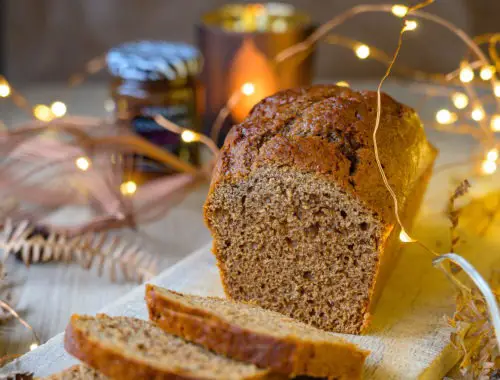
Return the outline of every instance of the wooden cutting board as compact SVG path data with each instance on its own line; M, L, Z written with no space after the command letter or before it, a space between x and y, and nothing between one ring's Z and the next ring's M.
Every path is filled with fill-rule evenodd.
M415 245L407 245L382 297L373 319L373 326L367 335L363 336L342 335L347 339L372 352L366 362L365 379L438 379L445 375L458 359L456 352L451 347L449 341L450 329L446 326L443 316L453 311L453 290L441 272L432 267L430 257ZM156 277L152 282L175 290L203 295L223 295L217 269L213 258L206 246ZM69 366L75 362L63 349L63 335L59 334L43 345L2 369L2 373L15 370L34 372L38 376L45 376ZM112 315L123 315L143 318L147 318L144 302L144 286L140 286L130 293L102 311ZM445 224L440 223L441 227L428 224L420 229L418 234L427 236L427 240L432 240L432 235L443 236ZM490 266L499 256L492 255L488 260L481 259L483 268ZM479 249L488 249L487 245L477 246L474 242L475 252Z

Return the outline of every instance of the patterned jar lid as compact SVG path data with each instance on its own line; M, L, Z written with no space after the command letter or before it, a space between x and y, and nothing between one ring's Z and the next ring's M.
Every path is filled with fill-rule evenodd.
M175 43L160 41L139 41L135 42L128 42L113 48L109 51L106 58L109 72L114 76L130 80L149 81L160 80L164 79L173 80L184 77L197 75L201 70L201 56L198 50L194 47L190 45L182 43Z

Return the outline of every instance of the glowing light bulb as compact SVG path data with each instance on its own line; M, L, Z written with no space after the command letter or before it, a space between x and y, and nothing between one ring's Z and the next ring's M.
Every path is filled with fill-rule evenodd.
M494 173L495 172L497 168L497 164L493 161L488 160L484 160L482 163L481 167L481 171L485 174L489 175Z
M61 117L65 115L67 111L67 107L66 106L63 102L59 101L53 102L50 108L52 112L55 117Z
M241 88L241 91L244 95L249 96L255 93L255 87L253 83L247 82L243 84Z
M410 237L403 228L400 232L399 237L400 241L404 243L408 243L416 241Z
M120 185L120 191L121 191L123 195L130 195L134 194L137 190L137 184L133 181L126 181Z
M75 160L75 164L79 170L86 171L90 168L90 162L88 158L81 156L83 157L80 157Z
M350 87L350 84L348 82L344 81L340 81L336 83L337 86L344 87Z
M407 6L399 4L396 4L392 6L391 10L394 15L401 18L405 17L407 14L409 9Z
M404 28L405 31L415 31L413 30L417 29L418 25L417 21L413 20L406 20Z
M499 155L499 154L498 150L494 148L487 152L486 159L489 161L496 161L498 159Z
M189 130L184 130L181 134L181 139L185 142L189 143L192 142L196 140L196 134L193 132Z
M36 343L32 343L29 348L30 350L31 351L32 351L38 347L39 345Z
M115 102L111 99L107 99L104 103L104 109L108 112L110 113L114 111L115 109Z
M33 113L36 119L47 122L52 120L54 116L51 110L48 106L39 104L41 105L36 105L33 110Z
M467 95L463 93L457 92L452 95L452 101L454 105L457 109L462 109L466 108L469 102L468 96Z
M448 110L446 109L440 109L436 114L436 121L440 124L449 124L453 123L456 119L456 115Z
M492 79L493 76L495 72L495 68L492 66L486 66L482 68L481 67L480 74L481 79L486 81Z
M496 83L494 86L494 93L496 97L500 97L500 83Z
M460 71L459 76L460 80L464 83L468 83L471 82L474 78L474 71L468 66L464 66Z
M495 132L500 132L500 115L498 114L492 116L490 124L490 128Z
M362 44L358 46L357 46L355 50L355 52L356 56L360 59L366 59L370 54L370 48L366 45Z
M484 111L481 107L478 107L474 108L471 114L472 119L476 121L480 121L484 119L485 115Z
M8 97L11 93L11 89L9 84L5 81L0 81L0 97L4 98Z

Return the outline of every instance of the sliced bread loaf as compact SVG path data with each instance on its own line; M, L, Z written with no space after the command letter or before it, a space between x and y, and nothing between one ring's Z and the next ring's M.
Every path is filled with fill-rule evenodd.
M108 378L95 370L91 368L84 365L75 365L60 372L47 377L42 380L107 380Z
M377 301L398 258L400 228L395 217L393 201L378 170L374 151L373 134L377 116L377 93L329 85L316 86L282 91L259 102L242 123L232 128L218 157L205 207L205 219L213 237L213 252L216 257L226 295L235 300L255 303L267 309L274 310L325 330L344 333L359 334L366 331ZM406 227L410 228L430 178L436 151L427 141L424 129L415 111L382 93L380 127L377 134L379 158L399 202L401 216Z
M355 379L361 376L363 364L368 352L362 350L331 333L325 332L275 312L263 309L257 306L216 298L182 294L148 284L146 288L146 299L151 319L166 331L201 345L220 354L281 373L292 375L303 375L344 379Z
M226 379L236 380L245 379L280 379L284 377L271 374L269 370L258 369L255 365L238 362L215 354L201 347L174 336L166 333L152 323L138 319L125 317L110 317L101 313L97 317L73 315L65 332L65 347L68 352L110 378L127 380L146 379L215 379L219 380Z

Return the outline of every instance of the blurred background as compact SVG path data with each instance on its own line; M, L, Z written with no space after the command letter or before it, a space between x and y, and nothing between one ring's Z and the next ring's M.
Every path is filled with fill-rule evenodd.
M64 81L93 57L103 53L120 42L141 39L156 39L196 43L194 24L198 24L203 13L228 3L222 0L72 0L0 0L0 72L8 76L11 82L18 85L25 83ZM430 22L422 22L423 26L408 38L399 61L429 72L447 72L453 70L464 53L464 46L456 37ZM439 0L425 10L443 16L472 35L496 31L500 13L500 1L490 0ZM347 49L320 43L315 72L315 78L345 77L350 78L366 78L378 76L383 72L384 66L376 62L361 62ZM375 17L371 15L362 15L338 29L338 33L376 46L390 53L394 48L397 36L398 20L389 14L380 14ZM315 23L321 23L357 3L386 3L386 1L366 0L362 2L347 0L287 0L292 4L309 14ZM96 81L106 77L102 74L90 79ZM412 1L399 1L403 4L412 5Z

